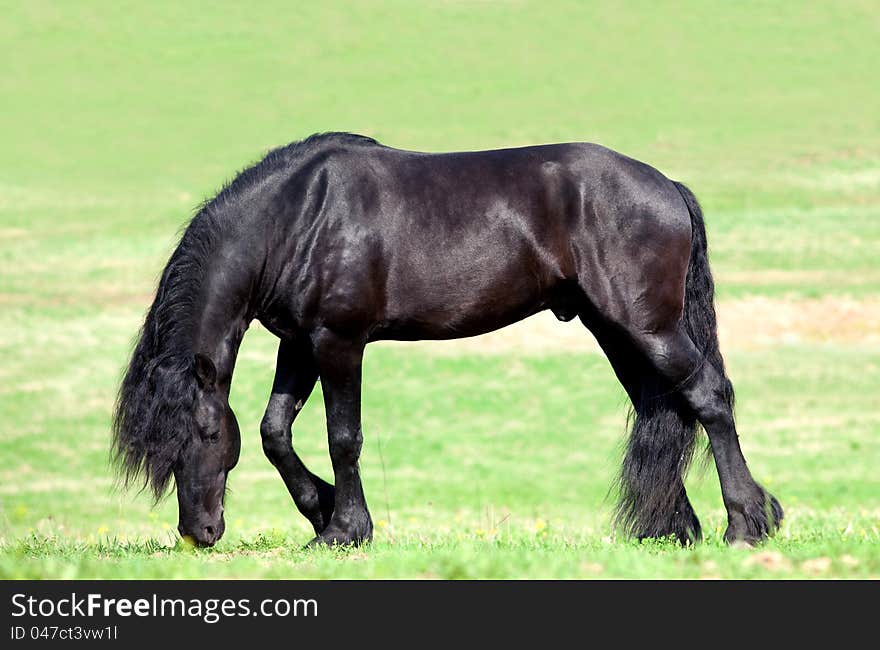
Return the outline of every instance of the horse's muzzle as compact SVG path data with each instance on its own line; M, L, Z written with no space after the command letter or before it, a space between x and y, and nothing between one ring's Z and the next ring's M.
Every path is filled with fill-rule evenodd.
M182 538L192 540L196 546L203 547L211 547L221 538L225 530L225 523L222 516L219 521L213 524L204 525L200 524L192 527L186 527L182 524L178 524L178 531Z

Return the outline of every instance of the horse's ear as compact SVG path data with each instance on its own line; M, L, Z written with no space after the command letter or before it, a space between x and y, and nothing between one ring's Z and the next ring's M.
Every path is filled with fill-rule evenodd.
M195 368L196 376L200 389L210 392L214 390L216 382L217 372L214 363L206 356L200 353L195 353Z

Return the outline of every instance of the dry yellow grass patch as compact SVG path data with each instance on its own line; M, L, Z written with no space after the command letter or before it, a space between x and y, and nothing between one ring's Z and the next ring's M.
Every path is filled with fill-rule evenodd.
M817 299L792 300L752 297L746 299L724 302L718 306L719 329L722 348L746 348L783 343L824 342L875 344L880 343L880 299L875 298L858 300L843 298L825 297Z

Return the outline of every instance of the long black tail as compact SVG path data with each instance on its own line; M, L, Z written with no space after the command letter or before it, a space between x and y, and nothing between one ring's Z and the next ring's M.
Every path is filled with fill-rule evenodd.
M615 521L626 533L639 538L676 536L683 544L699 541L701 534L699 522L686 496L683 480L693 455L698 428L697 419L672 386L656 377L642 380L640 396L634 405L634 422L627 448L620 484L620 500ZM725 398L732 408L734 398L732 384L727 380L723 361L719 349L714 301L714 284L708 263L706 234L701 208L691 191L681 183L674 182L689 210L692 226L692 245L686 283L684 317L686 330L697 347L725 380L726 391Z
M707 362L711 364L724 380L725 390L724 399L733 411L734 395L733 387L727 376L724 362L720 352L714 303L715 288L707 256L707 241L702 210L695 196L684 184L674 181L689 210L692 226L692 245L690 261L686 282L685 307L685 323L688 334Z

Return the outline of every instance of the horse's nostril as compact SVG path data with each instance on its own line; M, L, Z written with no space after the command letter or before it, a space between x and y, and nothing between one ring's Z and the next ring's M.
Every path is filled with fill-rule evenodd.
M205 528L205 532L208 537L213 537L215 532L215 528L212 526L206 526Z

